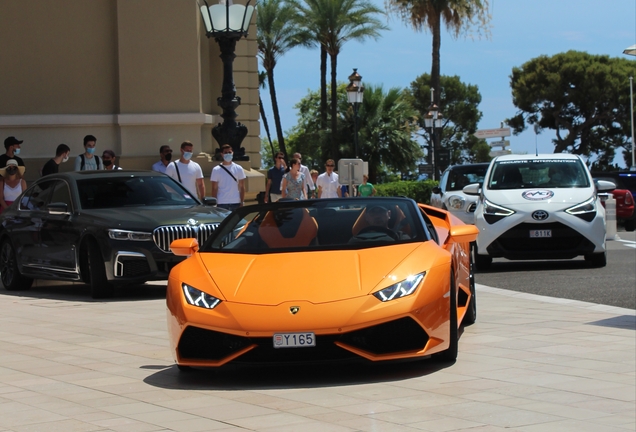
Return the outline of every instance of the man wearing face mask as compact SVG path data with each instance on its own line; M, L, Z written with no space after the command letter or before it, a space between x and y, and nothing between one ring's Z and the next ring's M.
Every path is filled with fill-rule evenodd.
M191 160L193 153L193 143L186 141L181 144L181 159L168 164L166 168L165 174L180 182L192 195L202 200L205 196L205 187L202 170L199 164Z
M94 170L103 170L103 164L100 158L96 155L94 155L96 144L96 138L92 135L85 136L83 141L84 143L85 152L77 157L75 163L75 171Z
M244 182L246 177L243 168L232 161L233 157L233 152L232 148L228 143L222 146L221 151L223 158L223 162L217 166L213 168L210 179L211 181L211 196L217 198L217 206L232 211L243 205L245 190Z
M17 161L19 166L24 166L23 160L18 156L20 153L20 146L23 142L23 140L17 140L13 135L5 139L4 144L6 150L6 154L0 155L0 168L6 167L8 160L13 159Z
M160 161L153 164L152 169L154 171L165 173L167 167L170 163L172 158L172 150L169 145L162 145L160 148Z
M56 152L56 156L48 161L43 167L41 171L43 177L50 174L58 173L60 164L68 161L70 153L70 147L65 144L61 144L57 146Z

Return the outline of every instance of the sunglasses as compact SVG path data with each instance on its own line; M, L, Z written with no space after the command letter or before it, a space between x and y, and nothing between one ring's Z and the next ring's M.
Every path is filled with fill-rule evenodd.
M335 167L335 165L328 165L330 164L326 165L326 167Z
M284 157L276 157L276 159L284 159Z

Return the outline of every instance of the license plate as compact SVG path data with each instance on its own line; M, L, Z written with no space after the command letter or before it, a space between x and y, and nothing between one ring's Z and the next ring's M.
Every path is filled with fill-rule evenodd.
M551 230L530 230L530 238L551 238L552 234Z
M311 332L305 332L303 333L278 333L273 335L273 344L274 348L287 348L310 347L315 347L316 341L315 334Z

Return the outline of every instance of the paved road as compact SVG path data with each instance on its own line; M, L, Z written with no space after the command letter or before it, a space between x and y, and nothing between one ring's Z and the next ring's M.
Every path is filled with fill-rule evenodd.
M636 237L634 232L618 232L619 240L608 241L608 265L603 268L589 269L582 258L563 261L510 261L503 259L494 259L492 267L488 271L476 272L476 282L488 286L553 297L577 300L632 309L636 309Z

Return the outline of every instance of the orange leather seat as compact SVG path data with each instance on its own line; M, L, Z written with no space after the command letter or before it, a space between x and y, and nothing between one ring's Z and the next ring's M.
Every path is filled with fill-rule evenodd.
M389 227L392 229L399 227L400 223L406 218L403 211L396 205L390 209L391 215L389 222ZM355 237L361 230L365 228L369 225L364 216L366 211L366 208L362 210L362 211L355 222L352 228L352 233Z
M258 234L268 247L273 248L304 247L309 246L316 237L318 229L318 225L315 219L310 216L307 209L294 209L290 210L269 211L265 216L259 227Z

